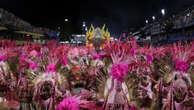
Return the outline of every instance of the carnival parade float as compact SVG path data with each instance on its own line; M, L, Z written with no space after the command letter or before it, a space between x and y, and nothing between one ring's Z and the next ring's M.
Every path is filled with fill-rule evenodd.
M75 47L66 45L57 45L55 41L48 42L47 45L33 44L26 44L23 46L16 46L13 41L5 41L1 43L0 54L0 110L194 110L194 42L189 43L185 42L183 44L179 42L172 45L168 45L156 47L146 45L141 47L137 45L136 41L133 39L128 40L128 42L122 42L119 40L110 42L110 34L107 29L105 32L105 26L101 29L92 27L86 34L86 46L79 46Z

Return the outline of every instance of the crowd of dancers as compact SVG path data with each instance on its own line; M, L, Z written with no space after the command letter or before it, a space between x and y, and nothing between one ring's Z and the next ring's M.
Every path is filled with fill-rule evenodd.
M194 42L180 42L158 47L154 47L150 45L140 46L137 45L135 40L131 39L128 42L114 41L103 46L103 48L97 49L94 47L90 47L84 46L74 47L66 45L57 45L55 41L50 41L44 46L36 44L26 44L23 46L16 46L13 41L6 41L2 42L0 50L0 110L194 110Z

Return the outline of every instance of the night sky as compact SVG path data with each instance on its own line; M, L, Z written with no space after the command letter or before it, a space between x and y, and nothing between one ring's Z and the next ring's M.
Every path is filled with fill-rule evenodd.
M112 35L118 35L122 32L127 32L145 25L145 19L151 20L151 18L154 14L158 20L160 15L160 9L164 8L167 10L167 14L172 14L185 9L193 5L194 5L194 0L60 0L62 1L56 0L50 0L52 1L46 0L0 0L0 8L3 8L13 13L26 21L30 22L32 25L39 26L47 27L51 28L64 21L65 18L69 18L73 24L74 28L74 32L79 33L82 21L86 21L88 26L91 22L95 26L101 26L106 23Z

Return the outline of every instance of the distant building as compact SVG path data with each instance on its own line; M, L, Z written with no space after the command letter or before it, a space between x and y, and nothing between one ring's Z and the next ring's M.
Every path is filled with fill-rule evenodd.
M74 45L85 45L86 43L86 35L84 34L72 34L71 44Z

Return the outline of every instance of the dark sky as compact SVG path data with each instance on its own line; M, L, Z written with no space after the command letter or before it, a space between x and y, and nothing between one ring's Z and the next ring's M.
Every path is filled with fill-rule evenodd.
M160 9L163 8L167 9L167 13L169 14L177 12L193 5L194 5L194 0L60 0L62 1L56 0L50 0L52 1L46 0L0 0L0 8L3 8L11 12L34 25L39 26L52 27L59 23L64 21L65 18L70 18L74 26L74 31L77 32L79 31L82 21L86 21L88 25L89 24L93 24L96 26L101 26L105 23L113 35L130 30L132 28L137 28L142 26L145 24L145 20L147 19L151 20L151 16L155 15L156 17L160 15Z

